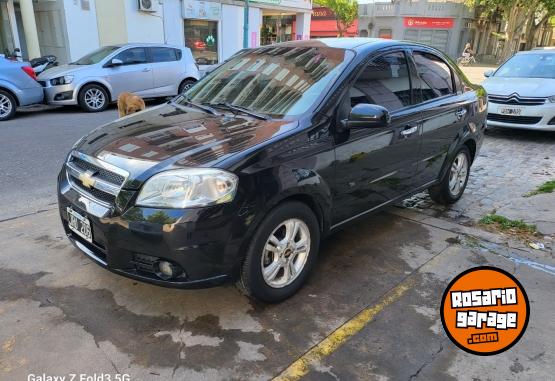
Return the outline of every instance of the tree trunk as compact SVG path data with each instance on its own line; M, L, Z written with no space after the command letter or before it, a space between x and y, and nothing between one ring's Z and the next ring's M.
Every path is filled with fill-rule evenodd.
M546 14L540 21L538 24L535 24L535 14L533 14L529 20L529 22L527 25L527 30L526 49L529 50L538 45L536 36L537 32L540 28L544 26L548 20L550 15ZM541 40L540 43L541 45Z

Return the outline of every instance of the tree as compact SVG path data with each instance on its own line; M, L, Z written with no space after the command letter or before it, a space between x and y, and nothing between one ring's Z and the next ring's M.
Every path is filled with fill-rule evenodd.
M318 0L318 4L322 6L326 7L333 11L336 17L336 21L338 33L340 37L344 36L347 29L352 25L354 21L358 16L358 2L355 0Z
M552 15L555 9L553 0L466 0L466 5L472 8L479 9L482 15L488 15L496 11L500 11L506 23L505 36L505 43L501 55L502 59L506 58L512 53L519 48L520 36L526 31L535 35L536 28L540 26L545 14ZM537 15L540 15L540 23L535 23ZM531 32L530 29L535 29Z

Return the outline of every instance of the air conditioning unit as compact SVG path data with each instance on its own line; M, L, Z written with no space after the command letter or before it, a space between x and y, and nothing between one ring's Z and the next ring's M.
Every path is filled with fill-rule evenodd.
M138 0L139 6L139 11L148 12L156 12L157 10L158 0Z

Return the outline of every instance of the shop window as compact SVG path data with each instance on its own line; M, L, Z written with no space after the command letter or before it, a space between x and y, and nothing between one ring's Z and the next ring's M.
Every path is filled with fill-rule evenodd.
M192 20L186 19L184 22L185 44L188 48L190 48L194 58L199 65L210 65L218 63L218 44L219 40L218 31L218 21L198 20Z
M261 45L269 45L282 42L290 41L295 39L294 34L293 24L296 18L294 15L264 15L262 23L260 37L261 35Z

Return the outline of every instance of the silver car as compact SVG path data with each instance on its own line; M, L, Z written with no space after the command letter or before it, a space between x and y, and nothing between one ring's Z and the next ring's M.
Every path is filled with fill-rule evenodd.
M17 106L24 106L43 102L43 90L36 80L35 74L29 63L8 60L4 58L0 57L0 121L7 120L15 116Z
M57 105L80 105L85 111L92 112L102 111L123 92L131 92L144 98L174 96L191 87L200 77L199 71L189 48L162 44L126 44L102 47L74 62L49 69L39 75L39 83L43 86L47 103Z

